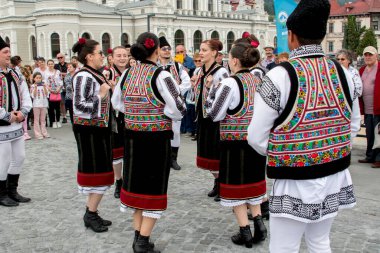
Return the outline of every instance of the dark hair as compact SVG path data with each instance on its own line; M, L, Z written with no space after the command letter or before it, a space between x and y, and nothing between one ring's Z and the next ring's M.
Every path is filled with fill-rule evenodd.
M131 45L130 44L126 44L125 47L126 48L131 48Z
M89 39L85 39L81 38L77 43L75 43L72 49L73 52L78 54L78 61L82 63L83 64L87 64L86 56L89 54L91 54L95 51L95 47L100 44L97 41Z
M47 61L47 65L49 62L53 62L54 65L54 60L50 59Z
M73 63L69 62L65 64L68 66L71 65L75 70L77 66L77 65Z
M33 73L33 79L32 77L33 81L34 82L35 77L39 75L42 77L42 74L41 73L37 71L38 72Z
M12 65L17 66L22 60L20 56L16 55L16 56L11 57L10 61Z
M251 67L255 65L259 62L260 58L260 54L258 50L248 43L239 43L234 45L231 49L230 53L233 58L237 58L240 62L242 67L247 68Z
M133 57L137 60L144 60L153 54L153 53L159 46L159 41L158 37L154 34L149 32L144 32L137 38L136 43L131 46L131 51L130 51ZM147 46L148 43L153 41L153 44L149 45Z
M46 62L45 58L43 57L38 57L38 61Z
M223 45L222 42L221 42L217 39L208 39L210 40L206 40L201 43L204 44L202 43L208 44L211 49L211 50L216 51L221 51L223 49Z
M78 60L78 57L76 56L72 56L71 59L75 59Z
M259 41L255 35L251 34L249 34L249 36L245 38L240 38L234 41L233 44L234 45L240 43L252 43L250 42L254 41L259 43Z
M126 50L126 48L122 46L117 46L113 48L112 51L112 57L114 54L115 50L120 49Z

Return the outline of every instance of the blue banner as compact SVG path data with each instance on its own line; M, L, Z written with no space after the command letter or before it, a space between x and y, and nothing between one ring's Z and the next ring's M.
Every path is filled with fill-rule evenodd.
M299 1L295 0L274 0L275 18L277 33L277 53L288 52L289 52L288 43L288 31L286 26L286 22L290 14L293 12Z

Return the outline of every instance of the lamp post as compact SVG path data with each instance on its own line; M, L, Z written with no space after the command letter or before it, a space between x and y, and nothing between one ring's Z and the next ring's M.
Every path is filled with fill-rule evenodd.
M32 24L33 27L34 25L35 33L35 38L36 52L36 56L38 56L38 47L37 40L38 42L37 33L37 28L47 26L50 24L44 24L40 25Z
M150 18L155 16L155 14L153 13L151 14L147 14L147 31L150 32Z

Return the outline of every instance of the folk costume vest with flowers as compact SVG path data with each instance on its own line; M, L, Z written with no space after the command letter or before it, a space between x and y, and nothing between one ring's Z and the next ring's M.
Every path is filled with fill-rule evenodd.
M118 68L116 67L111 67L110 70L110 80L115 82L116 85L119 81L122 74Z
M174 62L174 63L165 67L164 69L170 72L175 80L176 80L177 84L180 85L182 81L180 77L179 70L179 66L177 62Z
M247 70L246 71L242 71L231 77L234 78L238 85L240 94L240 101L238 106L233 110L228 110L225 119L220 122L220 140L224 141L247 140L247 131L248 127L253 115L254 93L255 95L256 86L260 83L260 79L256 77Z
M12 103L11 99L12 99L11 95L12 95L11 91L11 87L12 83L8 83L8 81L6 75L2 72L0 72L0 106L6 110L8 112L10 112L14 109L11 107ZM20 89L21 80L15 71L11 69L9 72L11 75L13 80L16 85L16 95L18 100L19 106L19 108L21 108Z
M111 94L109 94L105 99L101 99L100 104L101 102L101 110L100 112L101 116L97 118L89 119L82 118L77 116L74 116L74 124L82 125L86 126L107 127L109 126L110 115L111 105ZM86 72L90 73L95 80L101 85L104 83L108 83L108 82L104 76L100 73L86 66L83 66L73 77L73 81L75 76L76 75L81 72Z
M219 70L219 69L223 67L221 66L215 62L214 62L208 71L205 70L205 66L203 66L200 70L198 74L198 79L197 79L195 87L196 87L195 94L195 107L197 111L198 111L202 110L203 118L207 118L206 106L206 102L208 94L208 89L205 87L205 83L209 75L210 76L211 76ZM201 97L201 103L199 103L200 101L199 101Z
M322 57L302 57L293 59L283 65L289 74L292 86L289 97L288 103L280 117L275 123L275 127L271 131L268 146L268 156L267 173L269 178L302 179L311 179L324 177L346 169L350 164L351 142L351 109L352 103L346 78L341 66L337 63Z
M122 92L124 99L125 110L124 117L126 129L134 131L146 131L151 132L172 130L172 120L165 115L164 114L164 101L159 94L156 84L156 79L162 69L153 64L147 63L143 63L130 68L123 83Z

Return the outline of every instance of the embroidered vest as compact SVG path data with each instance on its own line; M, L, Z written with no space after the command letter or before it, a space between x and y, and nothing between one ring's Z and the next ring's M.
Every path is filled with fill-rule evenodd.
M195 106L196 110L202 110L203 116L205 118L207 118L206 106L206 102L208 94L208 90L204 86L208 76L212 75L218 71L218 70L223 67L217 64L215 62L206 73L203 65L198 74L198 79L197 77L195 88L196 88L195 93ZM199 101L200 97L202 99L200 104L199 105Z
M247 140L247 130L253 114L254 95L255 93L256 87L260 82L260 80L252 74L248 72L243 72L231 77L235 79L239 87L240 95L240 102L238 106L233 110L228 110L225 118L220 123L220 140L225 140L229 141L238 140Z
M111 73L110 80L114 81L116 85L118 83L122 74L119 70L114 67L111 67L110 70Z
M108 127L109 123L111 104L111 94L108 95L106 99L100 101L101 103L101 109L100 113L101 115L99 118L87 119L79 117L74 115L74 124L89 126L106 127ZM104 83L108 83L108 82L104 76L85 66L83 68L74 74L73 79L73 81L75 77L78 73L83 72L87 72L91 74L98 84L96 85L101 85ZM93 85L92 82L91 85Z
M173 63L175 64L168 65L165 67L163 69L171 73L173 77L176 81L178 85L180 85L182 81L180 77L179 70L179 64L176 62Z
M1 108L3 108L8 112L12 111L13 109L14 108L9 108L9 103L8 99L13 99L9 97L10 95L9 89L11 88L11 84L8 84L7 77L1 71L0 76L0 104ZM15 82L18 89L18 90L17 94L20 108L22 107L22 102L20 98L21 91L20 89L21 81L19 77L15 71L14 70L10 70L12 77Z
M268 164L267 168L268 178L307 179L318 178L333 174L347 168L350 163L350 150L351 128L350 124L352 103L346 78L340 65L323 57L317 58L300 58L294 59L283 65L288 71L292 85L288 103L279 119L275 122L275 126L270 132L268 147Z
M153 132L160 131L172 130L172 120L165 115L164 114L164 101L159 94L156 85L156 79L161 70L162 69L152 64L142 63L138 65L130 68L125 80L123 80L122 93L124 98L125 112L124 114L125 128L134 131L149 131Z

